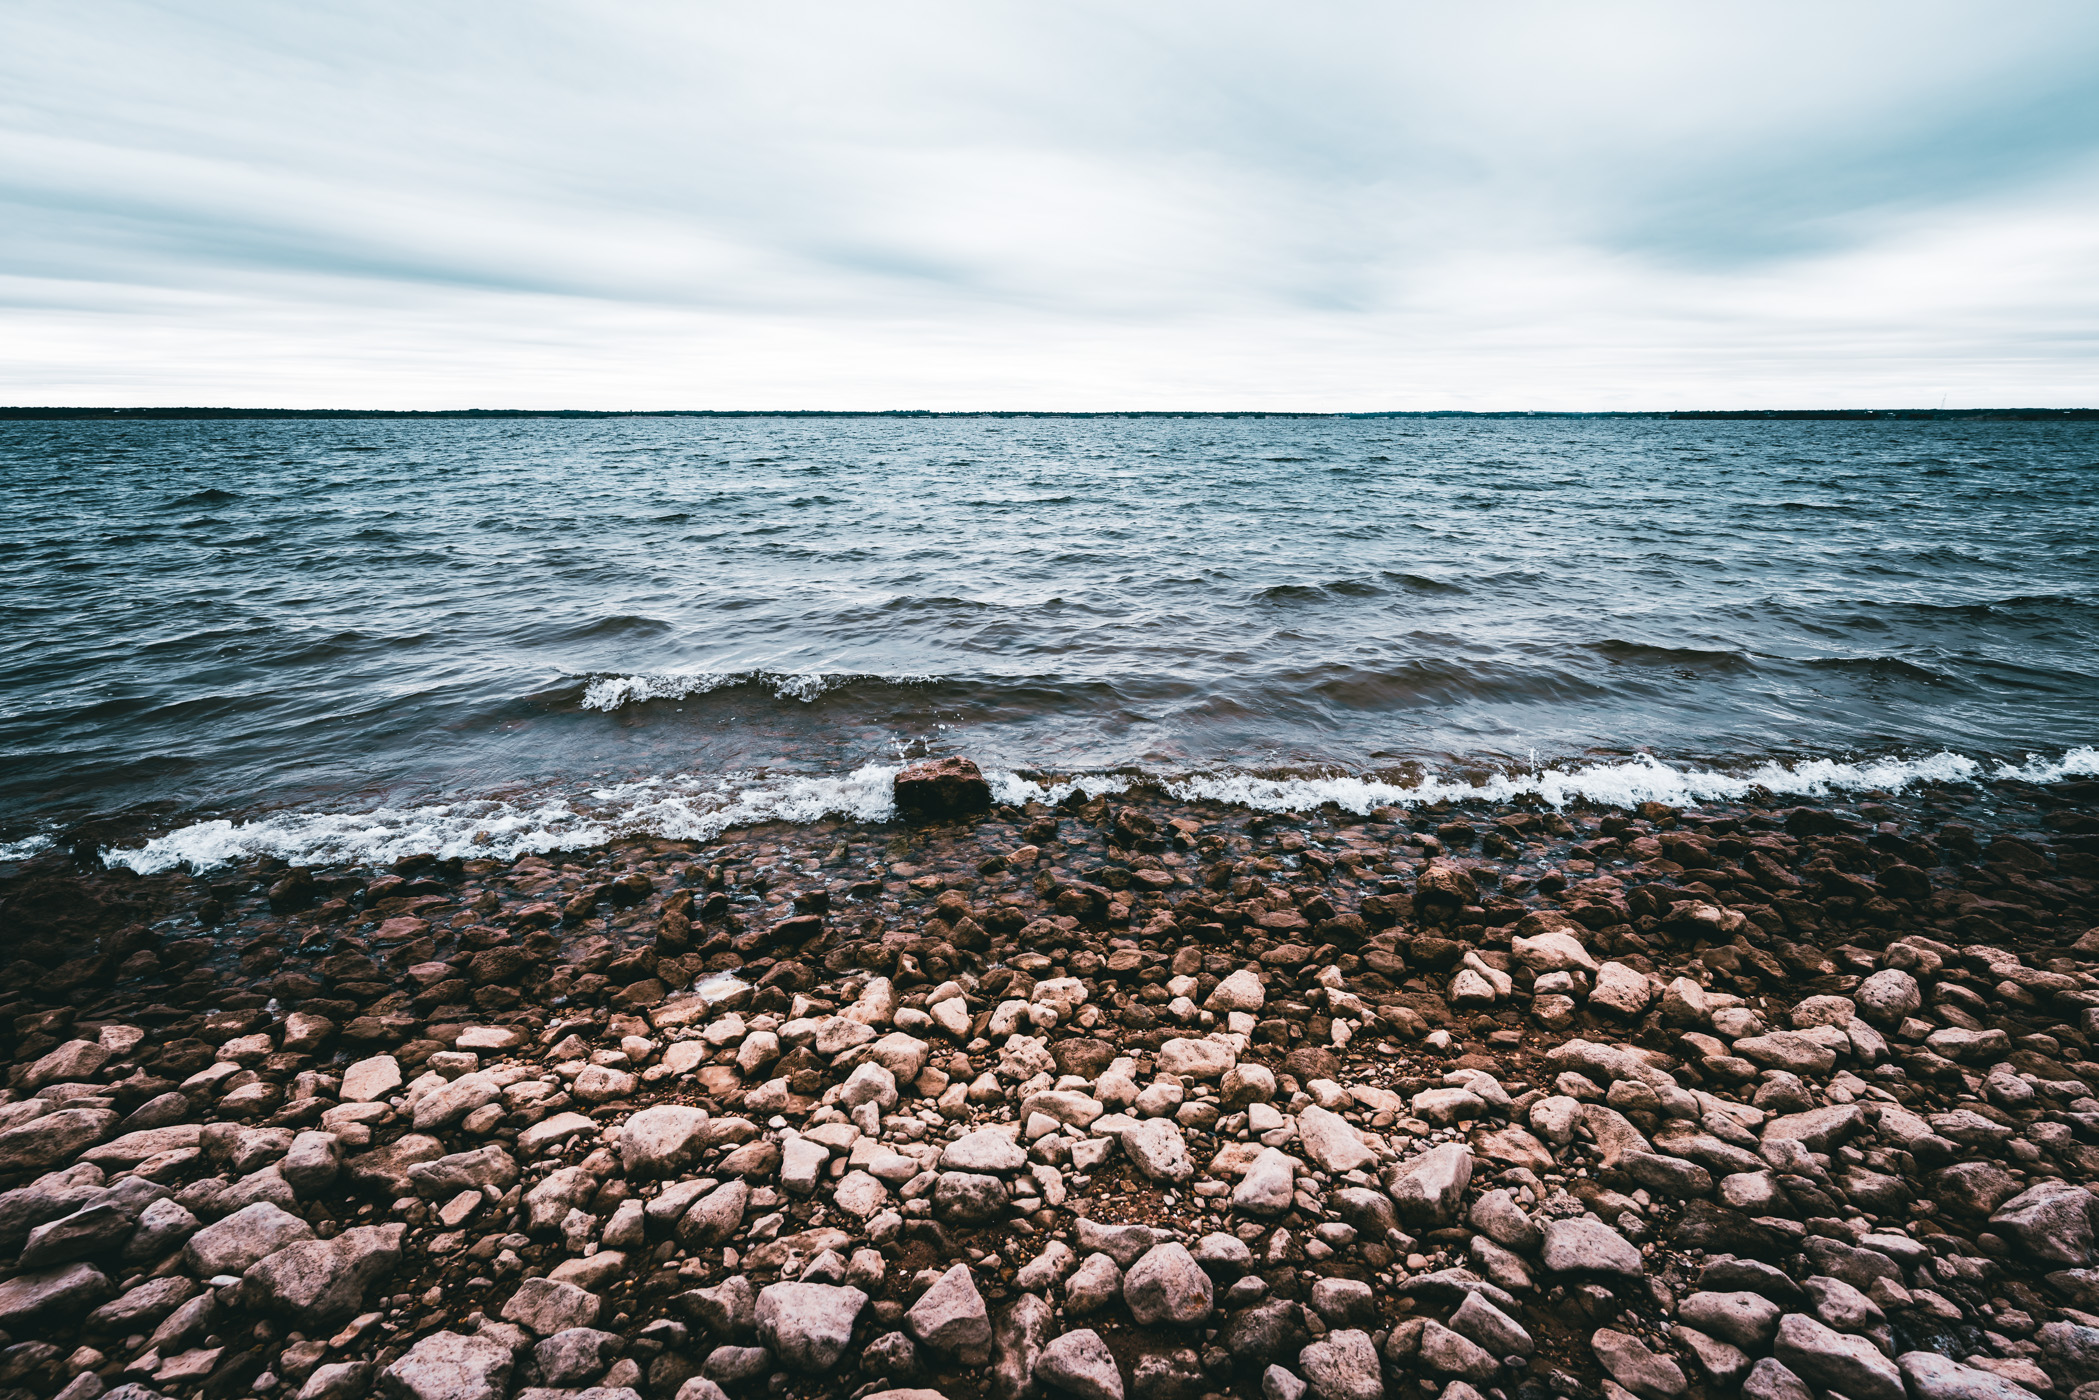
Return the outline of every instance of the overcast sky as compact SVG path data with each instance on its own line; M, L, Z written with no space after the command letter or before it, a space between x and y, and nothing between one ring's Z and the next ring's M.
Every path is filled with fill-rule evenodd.
M2099 7L2088 3L1545 4L877 3L94 3L12 1L0 16L0 403L455 407L1580 408L2099 404Z

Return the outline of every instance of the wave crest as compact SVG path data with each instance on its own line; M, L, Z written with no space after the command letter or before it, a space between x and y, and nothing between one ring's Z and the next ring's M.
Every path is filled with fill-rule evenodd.
M778 699L810 703L829 691L860 683L915 685L940 680L936 675L879 675L859 673L794 672L758 669L732 672L677 671L597 676L586 683L580 702L584 708L609 711L653 700L683 699L744 685L766 688Z

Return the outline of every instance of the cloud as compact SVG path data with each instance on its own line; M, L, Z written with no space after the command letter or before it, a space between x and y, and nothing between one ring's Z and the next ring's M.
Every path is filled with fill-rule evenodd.
M2099 11L2072 5L1488 6L1103 4L277 6L217 1L18 10L0 71L0 399L14 402L448 406L1552 408L1925 403L2091 403L2098 261Z

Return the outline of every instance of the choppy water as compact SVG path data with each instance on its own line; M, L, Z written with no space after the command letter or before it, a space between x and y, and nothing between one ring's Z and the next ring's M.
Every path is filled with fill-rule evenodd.
M511 847L634 826L697 831L724 816L881 810L888 766L923 752L966 752L997 769L1072 775L1143 769L1274 804L1369 784L1477 783L1497 774L1605 795L1738 780L1890 784L1910 774L2099 768L2099 427L2055 423L1010 418L0 424L0 838L19 842L83 817L125 812L175 836L152 860L269 848L307 856L471 841Z

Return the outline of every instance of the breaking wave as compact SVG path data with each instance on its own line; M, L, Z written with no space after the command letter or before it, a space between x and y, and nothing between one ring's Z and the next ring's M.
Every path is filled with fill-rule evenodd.
M198 871L267 854L305 865L386 863L409 854L500 858L594 846L635 835L707 842L736 827L775 821L810 823L833 816L878 823L894 817L893 782L900 766L872 764L841 777L740 774L649 778L534 802L478 800L345 814L289 813L238 823L219 819L187 825L135 848L104 851L104 862L149 875L184 865ZM1059 778L1002 770L985 773L996 802L1058 802L1076 793L1088 799L1153 786L1175 799L1213 801L1266 812L1310 811L1329 804L1363 815L1376 808L1532 798L1558 809L1576 802L1624 808L1653 800L1683 807L1768 794L1823 799L1847 792L1900 790L1927 783L1970 784L2009 780L2042 783L2099 775L2099 747L2086 746L2052 759L2033 755L2020 763L1983 761L1948 750L1924 757L1763 763L1739 774L1671 764L1649 756L1465 779L1426 774L1409 783L1349 775L1268 777L1233 772L1172 777L1107 772ZM43 836L0 848L0 859L18 859L52 843Z
M580 702L584 708L609 711L648 701L685 699L744 684L767 689L777 698L811 703L826 692L861 683L904 685L923 684L940 678L932 675L876 675L849 673L776 671L763 669L731 672L679 671L600 676L587 681Z

